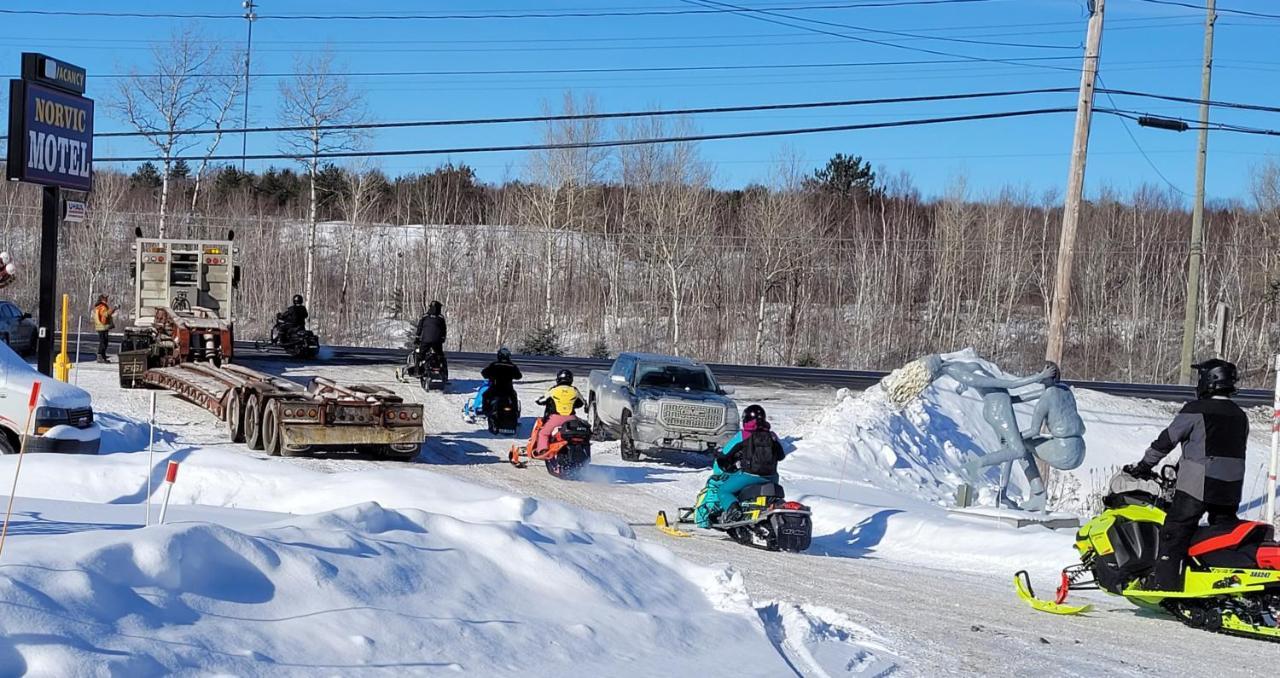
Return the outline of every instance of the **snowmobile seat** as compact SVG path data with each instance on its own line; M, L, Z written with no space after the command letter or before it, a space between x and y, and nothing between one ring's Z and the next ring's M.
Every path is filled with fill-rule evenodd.
M782 499L785 495L781 485L773 482L768 482L750 485L740 490L737 495L740 499L745 498L765 497Z
M1198 528L1187 554L1196 559L1204 565L1212 567L1254 567L1258 561L1259 549L1264 543L1272 542L1274 538L1274 529L1266 523L1253 521L1241 521L1233 524L1229 523Z

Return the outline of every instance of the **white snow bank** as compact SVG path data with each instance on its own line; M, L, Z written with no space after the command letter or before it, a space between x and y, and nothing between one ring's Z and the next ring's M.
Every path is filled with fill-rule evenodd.
M599 514L578 511L560 503L507 494L499 490L480 487L428 470L421 465L332 473L317 472L286 461L276 463L225 449L176 447L164 442L158 444L155 467L149 467L146 452L97 456L29 455L23 464L18 496L109 504L135 504L147 501L147 473L152 477L153 500L158 503L167 459L180 461L179 477L172 491L172 503L201 505L296 514L314 513L360 502L375 502L394 509L416 509L447 514L458 519L523 522L540 527L569 529L631 537L632 531L625 522ZM1 457L0 476L11 477L16 457Z
M417 510L394 511L368 502L347 508L239 530L208 523L189 523L135 530L103 530L12 541L0 567L0 674L159 676L172 673L255 675L330 675L377 668L401 674L465 673L471 675L714 675L773 676L790 674L786 659L772 644L756 611L743 603L741 585L693 568L698 585L680 573L688 567L659 548L622 536L509 522L502 519L472 520ZM880 662L873 650L857 649L845 661Z
M943 376L912 402L899 410L879 384L859 394L841 391L836 402L806 430L782 469L788 476L809 484L809 490L837 498L846 496L875 497L872 503L954 505L955 488L966 482L977 487L979 504L994 505L998 471L993 466L978 477L967 477L961 466L968 460L999 448L998 438L983 418L981 398L971 391L960 392L955 381ZM1083 466L1068 472L1054 471L1048 481L1052 507L1089 516L1111 476L1123 465L1137 461L1178 409L1178 404L1116 397L1076 388L1077 406L1086 426L1086 454ZM1255 426L1251 440L1244 509L1253 510L1262 504L1262 472L1270 451L1266 429ZM978 362L999 376L1000 369L968 349L944 357ZM1021 425L1029 423L1033 404L1014 406ZM1020 470L1013 472L1015 492L1026 486ZM1015 393L1033 392L1038 387L1031 386ZM1176 462L1176 453L1165 461Z

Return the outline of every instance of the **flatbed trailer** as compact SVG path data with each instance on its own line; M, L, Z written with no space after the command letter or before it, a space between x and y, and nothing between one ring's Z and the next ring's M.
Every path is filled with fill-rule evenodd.
M244 442L250 449L267 451L270 455L305 456L321 451L355 451L386 458L409 460L416 456L424 439L422 404L410 403L383 387L362 384L344 385L317 376L307 387L293 381L234 364L181 363L173 366L152 368L141 371L140 385L166 389L205 409L226 423L233 442Z
M164 388L209 411L227 424L232 440L273 455L300 456L328 450L355 451L393 459L409 460L417 456L424 438L422 404L410 403L384 387L362 384L343 385L317 376L308 385L234 364L233 300L235 251L231 242L141 239L135 249L135 297L138 314L136 325L126 330L119 357L119 377L122 388Z

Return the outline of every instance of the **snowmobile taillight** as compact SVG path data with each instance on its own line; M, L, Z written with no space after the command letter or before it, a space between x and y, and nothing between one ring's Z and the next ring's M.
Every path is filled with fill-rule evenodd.
M798 502L790 501L785 501L781 506L782 509L789 510L804 510L806 507L802 504Z

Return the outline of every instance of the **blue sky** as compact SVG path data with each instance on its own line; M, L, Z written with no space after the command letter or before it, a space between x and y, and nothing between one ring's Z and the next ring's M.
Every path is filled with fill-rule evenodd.
M748 65L753 66L946 59L902 46L988 58L1065 57L1028 66L989 62L652 73L353 77L374 121L536 115L567 90L594 96L601 111L928 95L969 91L1078 86L1085 22L1084 0L989 0L891 7L791 8L901 0L736 0L739 6L778 8L793 17L943 38L1038 45L1042 47L962 43L806 24L816 28L899 45L895 47L805 31L729 13L524 19L356 20L286 20L272 15L535 11L662 11L698 8L681 0L476 0L472 2L261 0L254 29L253 70L257 73L289 72L295 56L330 49L350 72L390 70L505 70L550 68ZM963 175L972 195L987 195L1009 185L1039 193L1065 186L1073 115L1061 114L1034 118L774 138L705 142L701 154L715 165L715 183L729 188L767 179L779 155L790 154L815 167L835 153L859 154L892 173L907 172L925 195L939 195ZM198 20L0 15L0 72L17 75L20 51L41 51L84 66L89 70L89 95L104 102L116 85L102 75L146 68L152 44L179 26L194 24L207 37L237 49L245 44L246 22L239 18ZM1189 97L1199 96L1203 11L1134 0L1109 0L1101 70L1105 86ZM1280 20L1223 14L1218 21L1213 98L1280 106ZM1074 93L992 100L698 116L696 130L718 132L831 125L1027 108L1074 106ZM1116 117L1096 117L1087 179L1091 194L1103 183L1126 193L1144 183L1165 185ZM1215 133L1210 135L1209 197L1247 199L1251 169L1269 157L1280 158L1280 138ZM378 131L368 146L375 149L537 143L541 132L535 125ZM1129 123L1129 131L1162 175L1186 194L1193 190L1196 134L1151 130ZM202 13L239 17L240 0L149 2L140 0L23 2L0 0L0 9L85 10L150 13ZM525 158L511 153L452 157L494 181L521 174ZM276 123L278 80L260 76L251 82L251 125ZM1195 118L1196 106L1117 97L1118 108ZM1215 109L1214 120L1280 129L1280 114ZM444 159L400 157L375 162L391 175L430 168ZM101 141L97 156L132 154L144 150L138 142ZM1220 8L1276 12L1269 0L1219 0ZM277 152L280 144L267 134L249 140L249 153ZM100 103L98 131L124 129ZM238 139L223 150L239 150Z

